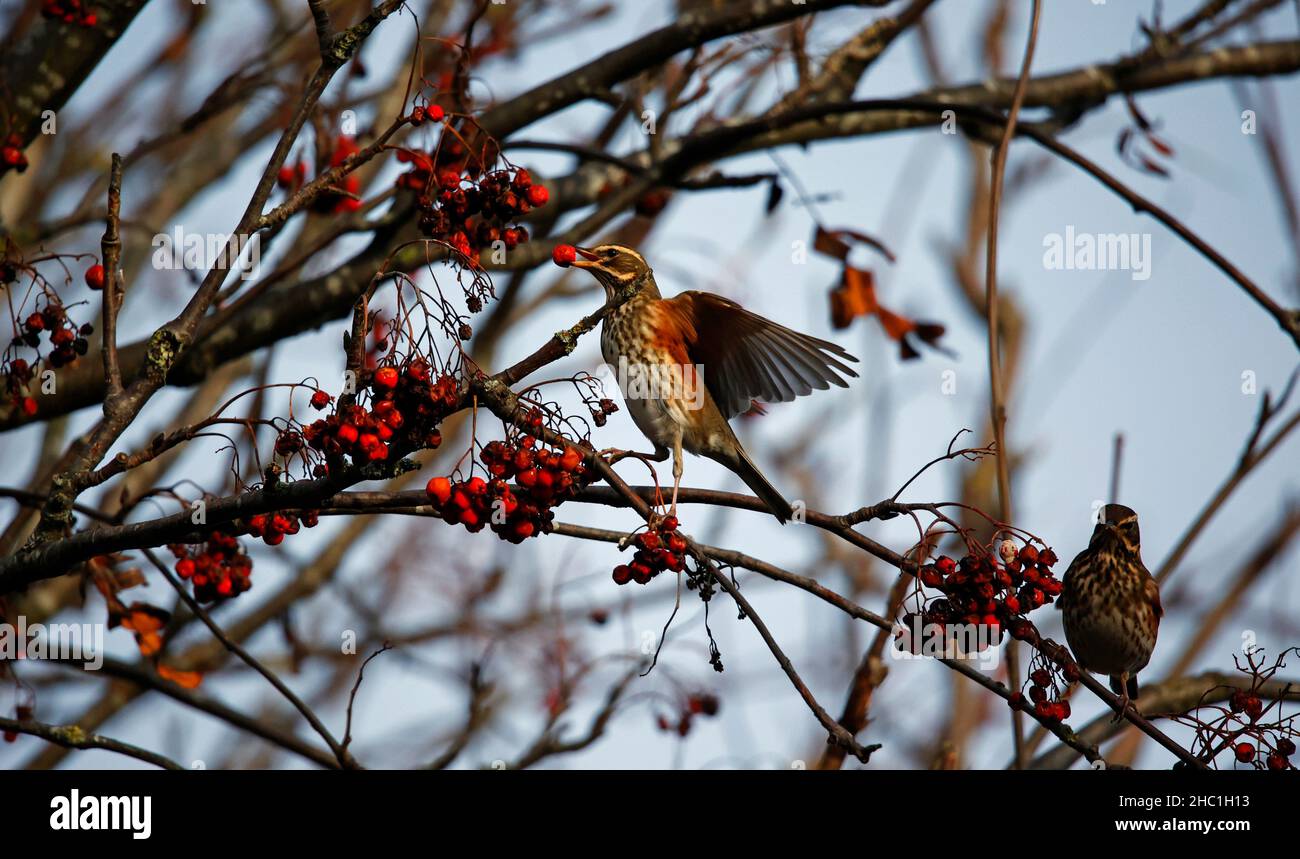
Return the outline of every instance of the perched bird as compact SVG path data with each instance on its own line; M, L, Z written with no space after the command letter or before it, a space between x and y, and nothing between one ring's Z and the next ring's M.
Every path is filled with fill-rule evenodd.
M1147 665L1155 647L1162 610L1157 584L1142 562L1137 514L1127 506L1106 504L1087 548L1074 559L1064 575L1062 593L1056 605L1062 612L1067 641L1079 665L1088 671L1109 675L1111 690L1122 699L1117 721L1132 699L1139 696L1137 673Z
M603 319L601 345L605 361L616 370L630 414L639 430L655 445L654 459L662 461L673 455L673 511L681 478L683 450L715 460L739 476L782 523L793 515L792 507L758 470L726 421L751 408L753 401L786 402L833 384L848 387L839 374L858 375L839 359L858 361L837 345L792 330L750 312L730 300L706 292L688 291L669 299L662 298L650 267L640 253L622 245L606 244L591 248L576 248L572 265L589 271L605 288L607 299L627 298Z

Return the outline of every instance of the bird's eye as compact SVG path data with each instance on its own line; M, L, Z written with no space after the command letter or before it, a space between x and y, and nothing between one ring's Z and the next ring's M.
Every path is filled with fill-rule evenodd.
M604 251L604 256L607 258L612 258L617 255L617 251L611 248Z

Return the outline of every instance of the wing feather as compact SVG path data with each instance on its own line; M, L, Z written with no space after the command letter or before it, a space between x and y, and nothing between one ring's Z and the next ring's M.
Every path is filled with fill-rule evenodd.
M704 365L706 387L727 419L749 409L752 401L787 402L816 390L827 390L831 384L847 388L846 376L855 378L858 374L845 363L859 360L836 344L801 333L750 312L729 300L709 293L690 291L662 302L663 307L676 319L687 336L687 352L693 362Z

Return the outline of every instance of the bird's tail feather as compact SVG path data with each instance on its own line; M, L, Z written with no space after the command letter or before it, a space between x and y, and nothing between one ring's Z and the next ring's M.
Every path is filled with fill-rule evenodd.
M776 518L783 524L793 516L794 512L792 506L767 480L758 469L738 442L735 446L737 458L728 464L752 491L765 503Z

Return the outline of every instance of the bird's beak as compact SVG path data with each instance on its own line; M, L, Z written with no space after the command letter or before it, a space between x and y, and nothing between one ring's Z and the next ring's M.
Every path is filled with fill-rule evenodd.
M571 267L588 268L598 267L598 256L590 249L575 246L575 250L580 258L571 263Z

